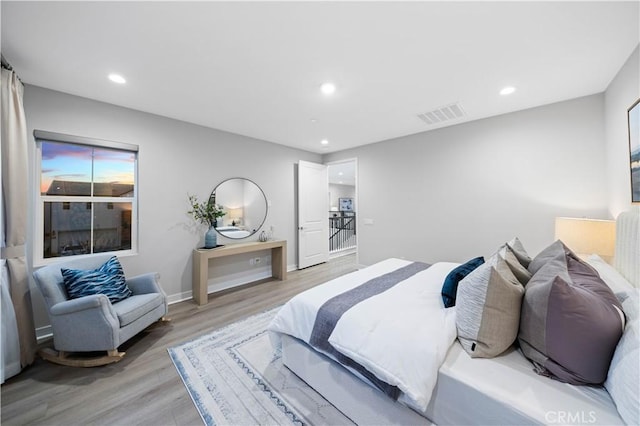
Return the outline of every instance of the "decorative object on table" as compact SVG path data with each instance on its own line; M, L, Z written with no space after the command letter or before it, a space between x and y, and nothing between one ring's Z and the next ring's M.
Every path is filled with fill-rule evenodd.
M205 234L204 247L204 248L208 249L217 247L217 234L214 226L210 226Z
M215 194L212 194L209 199L205 202L200 203L195 195L188 195L189 201L191 208L188 212L193 218L203 224L208 225L209 228L205 234L205 241L204 248L215 248L217 245L217 236L215 228L218 219L226 214L221 206L215 203Z
M282 364L281 354L272 349L266 328L277 311L277 308L234 323L191 341L167 350L197 409L205 424L268 424L292 425L309 424L322 424L349 425L354 424L332 405ZM234 377L230 382L227 377Z
M262 242L267 242L269 238L268 237L267 233L263 230L259 235L259 241Z
M640 98L628 110L628 128L630 152L630 169L632 197L632 202L636 203L640 203Z

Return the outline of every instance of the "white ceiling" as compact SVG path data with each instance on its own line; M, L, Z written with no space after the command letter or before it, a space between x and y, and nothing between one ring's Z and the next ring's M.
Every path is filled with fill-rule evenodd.
M604 91L640 40L639 1L623 2L136 2L1 2L2 53L27 83L311 151L325 153L433 129L416 115L457 102L467 114L450 125ZM338 89L331 98L320 93L319 86L323 81L333 81ZM121 73L128 81L119 87L105 78L111 72ZM507 97L497 94L506 85L514 85L518 91ZM329 139L329 146L322 147L319 140Z

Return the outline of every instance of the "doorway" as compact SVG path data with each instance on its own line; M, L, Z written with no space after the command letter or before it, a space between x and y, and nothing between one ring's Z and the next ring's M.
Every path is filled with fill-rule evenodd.
M357 214L358 210L357 183L357 159L350 159L335 162L327 163L328 173L328 181L329 203L328 209L329 231L329 254L331 258L357 253Z

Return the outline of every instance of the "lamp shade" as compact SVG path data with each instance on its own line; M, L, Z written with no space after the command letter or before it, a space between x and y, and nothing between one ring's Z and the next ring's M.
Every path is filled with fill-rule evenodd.
M557 217L555 224L555 237L560 240L573 251L577 254L582 255L597 254L607 261L610 261L614 257L615 243L615 221L611 220L604 220L577 218Z
M241 208L229 208L227 214L228 212L228 220L231 220L236 222L240 222L243 216L243 209Z

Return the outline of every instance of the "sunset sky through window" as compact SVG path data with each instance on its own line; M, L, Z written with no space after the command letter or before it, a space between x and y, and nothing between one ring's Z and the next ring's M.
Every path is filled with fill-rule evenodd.
M43 141L42 146L41 179L40 189L42 194L46 194L53 180L76 182L91 182L93 173L93 182L130 184L134 184L135 160L135 153L131 152L63 143Z

